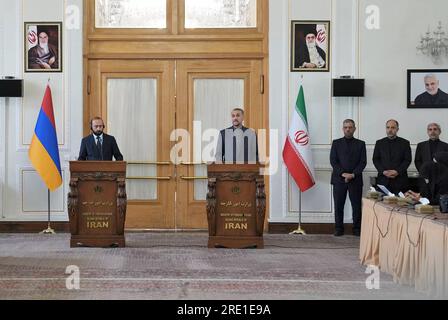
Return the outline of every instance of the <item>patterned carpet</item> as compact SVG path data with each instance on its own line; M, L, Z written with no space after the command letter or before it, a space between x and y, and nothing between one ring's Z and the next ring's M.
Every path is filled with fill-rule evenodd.
M265 235L265 249L207 249L208 234L203 233L127 233L127 248L69 248L69 234L46 235L30 234L0 234L0 299L188 299L192 300L211 299L248 299L276 300L284 299L426 299L412 288L395 284L390 276L380 273L380 290L368 290L365 283L368 276L365 267L360 265L358 259L359 238L347 236L337 238L330 235ZM71 280L67 281L67 266L78 266L80 274L79 289L67 290L66 282L73 284Z

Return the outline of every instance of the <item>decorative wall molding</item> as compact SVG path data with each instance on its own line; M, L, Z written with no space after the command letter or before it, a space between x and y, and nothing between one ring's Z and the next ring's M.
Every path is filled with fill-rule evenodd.
M20 180L21 206L21 210L23 214L39 214L48 212L47 207L47 195L46 191L42 196L43 200L39 197L38 199L28 200L29 197L36 196L36 194L31 192L26 192L26 189L30 187L34 174L34 179L37 179L39 184L41 183L40 178L35 170L31 167L23 167L19 169L20 175ZM53 206L50 206L51 214L55 214L64 215L66 205L66 201L65 196L66 192L65 183L54 192L51 192L50 198L52 198ZM66 172L63 168L62 171L63 181L66 181ZM55 209L54 202L58 202L59 204ZM35 209L26 207L34 206ZM28 186L24 183L28 180ZM43 207L39 209L35 206ZM58 197L60 197L55 200L54 197Z
M5 218L5 208L6 204L5 202L6 180L6 169L5 171L7 158L6 145L7 147L6 140L7 127L6 124L6 107L5 98L0 98L0 146L0 205L0 219ZM1 40L1 29L0 32L0 43L4 43ZM2 58L0 61L3 61Z
M1 97L0 98L0 219L4 219L5 205L5 201L6 179L6 159L7 154L6 149L7 149L6 136L7 132L6 119L6 99ZM4 16L6 13L3 9L0 15L0 75L4 74L5 66L5 58L4 54L5 46L5 40L4 36L5 32L4 22L5 22Z
M24 191L24 172L34 172L28 157L29 143L29 137L34 129L35 123L49 75L54 83L50 83L53 95L54 108L58 110L58 138L62 173L64 184L52 196L57 196L57 208L52 208L51 219L55 221L67 221L66 204L66 196L68 169L68 161L72 158L70 154L77 154L77 150L73 150L70 141L71 131L78 132L74 127L82 127L82 68L76 67L82 64L82 29L74 30L68 32L64 23L66 5L72 4L80 7L82 12L82 0L38 0L26 0L14 1L0 0L0 6L3 10L0 15L0 75L10 75L25 79L25 93L27 89L33 91L33 98L17 98L4 100L0 98L0 144L8 146L9 152L3 152L0 145L0 213L1 221L47 221L47 212L42 207L40 199L36 203L30 188L35 188L38 179L29 175L25 177L25 181L29 180L28 191ZM23 57L24 53L23 42L23 21L63 21L63 46L64 72L40 74L24 73L23 66ZM29 117L29 111L33 111L33 116ZM46 204L47 195L42 201ZM3 36L8 33L8 40ZM70 110L73 106L77 110ZM5 47L12 48L6 51ZM80 140L77 134L76 139Z

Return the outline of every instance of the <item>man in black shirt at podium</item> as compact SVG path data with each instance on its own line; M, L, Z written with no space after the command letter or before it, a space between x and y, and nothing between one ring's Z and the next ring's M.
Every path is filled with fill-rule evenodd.
M250 163L254 164L258 162L258 145L255 130L243 126L244 114L244 110L240 108L234 108L231 113L232 125L231 127L221 130L218 139L216 154L215 155L216 163Z

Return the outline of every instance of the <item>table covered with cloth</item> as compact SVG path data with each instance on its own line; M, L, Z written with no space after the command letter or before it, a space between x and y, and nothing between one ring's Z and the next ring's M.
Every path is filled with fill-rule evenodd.
M433 214L419 214L411 207L404 207L392 204L387 204L363 197L361 236L360 241L360 260L362 264L378 266L381 271L393 275L394 281L400 284L414 286L417 291L425 293L432 297L439 298L448 298L448 215L437 212Z

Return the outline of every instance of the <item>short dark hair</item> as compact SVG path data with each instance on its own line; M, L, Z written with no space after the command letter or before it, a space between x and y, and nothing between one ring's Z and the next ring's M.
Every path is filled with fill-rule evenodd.
M343 122L343 124L348 123L352 123L354 127L355 125L356 127L354 120L350 119L345 119Z
M232 112L235 111L239 111L243 114L241 115L244 115L244 110L240 108L236 108L232 109Z
M397 128L399 128L399 122L397 120L393 119L388 119L390 120L386 121L386 125L387 127L387 123L392 121L396 123Z

